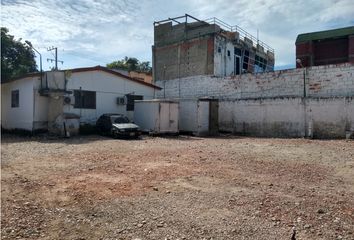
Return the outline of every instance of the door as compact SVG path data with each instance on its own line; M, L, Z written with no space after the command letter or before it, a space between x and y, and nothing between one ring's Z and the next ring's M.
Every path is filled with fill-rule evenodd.
M216 135L219 133L218 116L218 112L219 104L217 99L212 99L214 100L210 100L209 111L209 134L212 135Z
M159 107L160 113L160 127L159 132L162 133L174 133L178 132L178 104L176 103L166 102L162 102Z
M241 60L240 56L235 55L234 57L235 67L234 71L235 75L239 75L241 72Z

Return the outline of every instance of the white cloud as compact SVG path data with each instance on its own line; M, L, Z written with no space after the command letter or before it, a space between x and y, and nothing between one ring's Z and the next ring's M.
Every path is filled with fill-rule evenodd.
M300 0L296 1L288 0L193 0L188 1L174 0L167 1L163 0L124 0L120 1L110 0L61 0L35 0L31 1L19 0L1 0L1 14L2 26L10 28L10 33L16 37L29 40L42 52L45 58L51 56L45 48L51 46L56 46L60 49L59 58L65 59L64 68L99 64L103 65L111 61L127 56L133 56L145 61L151 59L151 45L153 45L153 21L179 16L188 13L200 19L204 19L214 16L231 24L237 24L255 36L259 28L260 39L275 49L276 66L294 64L295 42L296 37L299 33L315 31L338 27L342 27L354 24L354 0L317 0L312 1Z

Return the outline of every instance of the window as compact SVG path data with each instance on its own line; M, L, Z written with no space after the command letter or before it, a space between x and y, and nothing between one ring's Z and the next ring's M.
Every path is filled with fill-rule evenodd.
M230 51L228 49L227 54L229 57L230 55Z
M96 92L92 91L76 90L74 90L75 103L74 108L92 109L96 109Z
M267 61L266 59L261 57L257 55L255 57L255 65L256 65L258 66L264 70L266 69Z
M19 106L19 90L15 90L11 92L11 107L14 108L18 108Z
M249 55L249 51L245 50L243 58L243 69L246 70L248 69Z
M114 115L112 116L111 117L111 122L114 123L122 124L124 123L128 123L130 122L128 118L124 116L120 116Z
M126 110L129 111L134 111L134 101L137 100L143 100L143 96L139 95L134 95L128 94L127 97L127 101Z
M241 51L241 49L235 47L234 50L234 54L238 56L242 56Z

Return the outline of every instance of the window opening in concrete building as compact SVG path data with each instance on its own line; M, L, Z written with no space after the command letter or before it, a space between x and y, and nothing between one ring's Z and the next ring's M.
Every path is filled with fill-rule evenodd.
M242 56L242 54L241 49L235 47L234 50L234 54L238 56Z
M241 74L241 62L242 50L238 48L235 47L234 50L234 63L235 65L234 70L234 74L237 75Z
M15 90L11 92L11 106L12 108L16 108L19 107L19 90Z
M255 71L258 72L260 71L261 72L265 70L267 65L267 60L264 58L257 55L255 57ZM258 70L257 68L258 66Z
M237 75L241 74L241 57L236 55L234 57L235 66L234 71L235 75Z
M243 62L243 70L247 71L248 70L249 56L249 51L247 50L244 51Z
M91 109L96 109L96 92L94 91L75 90L74 90L75 103L74 108Z

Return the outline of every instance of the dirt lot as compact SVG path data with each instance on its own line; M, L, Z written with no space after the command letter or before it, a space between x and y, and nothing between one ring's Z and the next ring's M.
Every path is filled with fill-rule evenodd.
M1 147L2 167L1 192L2 206L1 233L3 239L192 239L291 239L294 227L296 231L296 239L354 239L354 141L337 140L327 141L296 139L269 139L226 137L212 138L181 137L161 138L145 137L141 140L117 140L96 136L81 137L70 139L48 139L44 137L19 137L3 135Z

